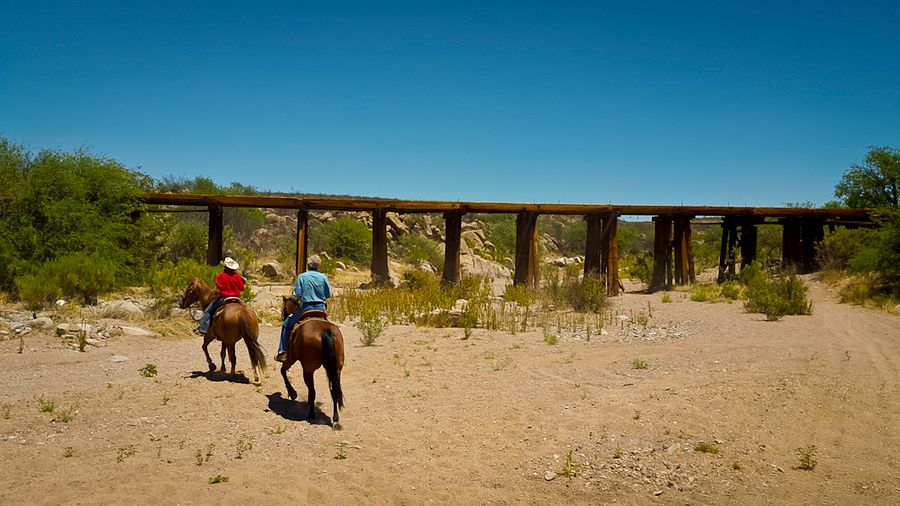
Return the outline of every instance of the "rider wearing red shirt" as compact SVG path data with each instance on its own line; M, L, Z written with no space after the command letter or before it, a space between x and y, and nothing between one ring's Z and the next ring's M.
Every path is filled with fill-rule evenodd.
M204 335L208 332L212 317L227 297L238 297L245 287L245 283L243 277L236 271L240 268L238 262L227 256L224 261L224 271L217 275L216 282L218 296L205 310L200 322L199 332Z

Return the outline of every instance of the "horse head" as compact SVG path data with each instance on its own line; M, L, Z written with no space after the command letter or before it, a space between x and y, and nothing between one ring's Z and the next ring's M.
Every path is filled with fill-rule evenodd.
M300 304L298 299L293 295L289 296L282 296L283 302L282 311L282 315L283 319L285 319L292 314L299 308Z
M179 305L180 309L185 309L195 302L200 301L202 292L201 281L197 278L193 278L189 284L185 292Z

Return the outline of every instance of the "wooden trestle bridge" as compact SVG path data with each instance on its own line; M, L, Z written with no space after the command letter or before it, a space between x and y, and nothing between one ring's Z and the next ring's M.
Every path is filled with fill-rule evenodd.
M824 226L854 227L871 225L870 210L769 207L674 206L500 203L396 200L390 199L340 197L241 196L189 194L183 193L150 193L141 197L145 203L166 206L205 206L209 215L208 264L218 264L223 258L223 208L241 207L295 209L297 213L296 248L296 273L305 270L307 257L309 211L363 211L372 213L372 248L371 271L375 283L389 280L387 220L386 213L442 213L445 221L445 260L442 277L444 283L456 283L460 277L460 249L462 217L468 213L508 213L517 215L514 273L514 284L537 285L539 276L537 220L539 215L582 215L587 222L584 273L602 277L611 296L619 293L617 224L620 216L653 216L654 225L654 268L649 290L654 291L695 281L691 234L691 221L698 217L719 217L723 231L719 263L719 279L735 272L738 261L744 266L757 257L757 227L762 224L779 224L783 227L782 258L784 264L794 266L799 272L810 272L816 268L816 249L824 234Z

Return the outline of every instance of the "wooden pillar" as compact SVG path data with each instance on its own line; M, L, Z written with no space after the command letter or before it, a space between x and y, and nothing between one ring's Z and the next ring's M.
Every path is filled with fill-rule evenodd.
M783 219L782 256L782 265L784 269L799 268L801 253L801 241L800 224L799 220L793 219Z
M537 212L520 212L517 217L514 284L519 285L537 286L539 280L538 265L538 259Z
M822 220L812 217L804 217L801 223L801 273L811 273L818 269L819 265L817 254L819 244L824 239L824 226Z
M666 288L667 277L670 263L672 218L669 216L658 216L653 218L654 224L654 267L650 283L648 287L648 292L654 292Z
M741 256L741 269L749 265L756 260L758 247L758 230L756 222L752 218L746 217L741 221L741 238L740 242Z
M618 267L618 250L617 229L618 215L615 213L610 213L604 218L602 238L601 238L603 254L603 260L602 265L605 269L607 294L613 296L618 295L620 286Z
M209 211L208 228L208 240L207 265L216 265L224 259L223 250L224 215L222 207L216 204L210 204L208 207Z
M372 249L371 274L373 282L377 284L385 284L390 282L388 263L387 227L386 224L386 210L382 209L373 210Z
M296 247L295 266L295 276L306 271L307 267L308 251L308 211L305 209L299 209L297 213Z
M683 285L692 283L694 280L694 269L691 242L690 216L679 216L674 219L674 238L673 242L674 256L674 281L676 285Z
M735 265L736 261L735 254L738 239L737 230L737 224L735 218L730 216L723 217L722 230L722 241L720 250L719 269L717 280L720 284L736 275L736 269Z
M586 234L585 256L584 271L584 276L600 276L603 272L603 265L604 249L602 240L603 228L603 221L601 216L597 215L588 215L583 218L587 221Z
M463 211L444 212L445 226L446 231L445 238L445 255L442 279L442 283L447 284L457 284L460 278L460 262L461 230Z

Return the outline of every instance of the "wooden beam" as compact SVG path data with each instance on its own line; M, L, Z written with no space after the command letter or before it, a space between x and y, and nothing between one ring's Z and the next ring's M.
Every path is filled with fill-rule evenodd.
M651 281L648 287L648 292L654 292L665 288L667 289L672 287L667 286L667 278L670 265L672 216L658 216L653 218L654 222L654 266Z
M308 211L304 209L300 209L297 213L296 247L295 266L295 277L307 270L308 248Z
M737 230L737 224L734 217L729 216L724 219L722 225L722 239L720 251L718 276L717 277L717 282L722 283L736 275L735 258L735 250L738 241Z
M147 204L208 206L214 204L225 207L288 208L296 209L325 210L370 211L381 209L389 211L421 213L455 211L474 213L508 213L535 212L541 214L587 215L615 212L619 215L651 215L734 216L790 217L814 216L829 219L870 220L871 209L780 208L772 207L688 206L658 206L579 204L556 204L473 202L423 201L351 197L317 196L255 195L213 195L178 193L146 193L140 199Z
M390 277L388 263L388 249L387 238L386 211L382 209L373 212L372 237L372 252L371 271L372 279L375 284L390 284Z
M224 214L222 207L214 204L210 204L208 210L209 214L208 225L208 238L207 265L217 265L224 259L223 250Z
M460 279L461 228L463 213L456 211L453 211L444 213L445 225L445 250L442 283L447 284L456 284Z
M534 212L522 212L517 215L516 227L516 244L515 261L514 284L519 285L537 286L539 281L538 264L538 251L537 220L538 214Z
M584 275L588 276L592 275L599 276L603 273L603 261L604 251L602 239L603 227L603 218L599 215L588 215L584 217L587 225L586 230L585 259L584 268Z

